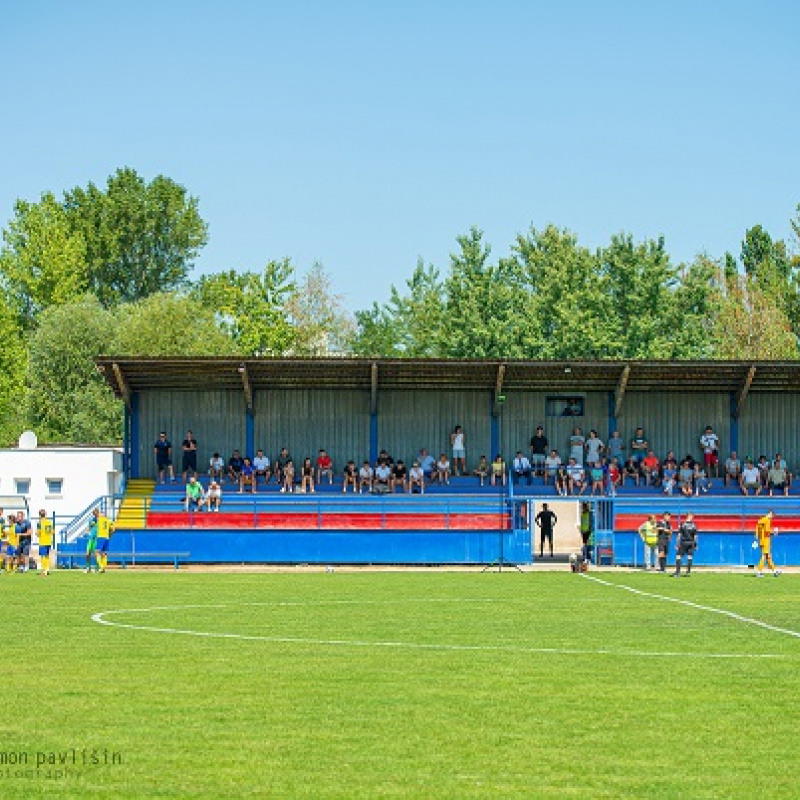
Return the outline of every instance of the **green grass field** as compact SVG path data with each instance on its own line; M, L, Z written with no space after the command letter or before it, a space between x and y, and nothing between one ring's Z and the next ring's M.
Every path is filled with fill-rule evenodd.
M0 716L0 797L442 797L551 796L616 797L797 797L800 638L708 611L622 590L569 573L375 572L214 574L125 571L96 575L59 572L44 580L32 574L0 576L5 710ZM595 573L600 579L741 614L792 631L800 631L800 575L756 580L752 576L700 573L685 581L652 574Z

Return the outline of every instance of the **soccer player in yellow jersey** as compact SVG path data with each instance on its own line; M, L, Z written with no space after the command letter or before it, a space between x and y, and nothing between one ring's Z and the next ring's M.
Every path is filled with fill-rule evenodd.
M781 572L775 568L771 553L771 538L778 533L778 529L773 527L772 522L774 513L770 509L765 516L759 519L756 528L756 537L761 553L761 557L758 564L756 572L756 577L763 577L763 569L765 564L772 570L775 577L779 576Z
M49 575L50 557L50 552L53 542L54 525L52 520L48 518L46 510L41 509L39 513L39 518L37 528L39 548L39 555L41 562L42 570L39 575L45 576Z
M114 530L114 526L109 518L101 514L99 508L95 508L93 512L96 529L96 537L95 556L98 568L100 572L105 572L107 561L107 555L109 540Z
M17 556L18 536L16 530L16 515L10 514L7 519L7 522L4 528L4 533L6 540L6 545L5 566L7 572L12 572L16 566Z

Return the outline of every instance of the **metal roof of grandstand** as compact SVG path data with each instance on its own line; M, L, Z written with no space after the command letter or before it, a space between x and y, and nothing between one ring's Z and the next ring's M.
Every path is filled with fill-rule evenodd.
M157 358L103 356L96 359L97 366L117 396L127 398L131 391L158 390L244 389L248 393L253 390L277 388L360 389L462 389L508 391L582 391L737 392L800 391L800 362L702 361L539 361L533 360L377 359L348 357L302 358L161 357Z

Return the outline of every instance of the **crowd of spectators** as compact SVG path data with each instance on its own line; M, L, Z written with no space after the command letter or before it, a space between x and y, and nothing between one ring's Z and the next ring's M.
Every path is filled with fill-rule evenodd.
M478 479L480 486L505 486L507 482L532 484L537 477L562 496L601 495L612 496L623 486L649 487L668 495L696 496L710 493L720 484L737 487L745 495L788 494L793 477L780 452L770 460L765 457L740 459L735 450L722 462L719 438L709 424L697 439L702 455L698 460L689 452L679 459L672 449L659 459L643 428L637 427L628 442L615 430L605 443L593 428L586 436L578 425L568 438L566 460L550 445L542 425L537 427L526 452L519 448L508 465L500 452L490 462L485 454L478 457L475 468L469 471L464 430L457 424L450 436L451 456L442 451L437 458L422 447L410 465L382 450L373 464L367 459L358 467L352 458L341 469L341 492L346 493L422 493L432 484L449 485L452 477L469 476ZM186 506L213 507L220 509L221 487L227 481L241 492L256 492L274 481L282 492L313 493L321 482L333 485L337 473L332 458L325 449L320 449L315 459L305 455L297 463L285 446L272 461L260 448L252 459L235 449L227 460L215 451L208 462L209 494L213 488L213 497L206 496L197 478L197 442L189 430L182 444L182 476L187 485ZM159 481L175 480L171 444L163 431L154 445Z

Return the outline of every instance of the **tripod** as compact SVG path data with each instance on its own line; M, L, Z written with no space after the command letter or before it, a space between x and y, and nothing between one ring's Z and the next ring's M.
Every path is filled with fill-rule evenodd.
M511 511L512 531L514 528L514 509L512 501L513 499L513 485L511 477L509 475L509 490L506 494L501 485L500 498L500 506L498 520L499 553L497 558L493 561L485 566L482 572L492 570L496 567L498 572L502 572L504 567L515 569L520 572L523 572L519 565L504 557L504 540L505 528L504 523L507 503Z

